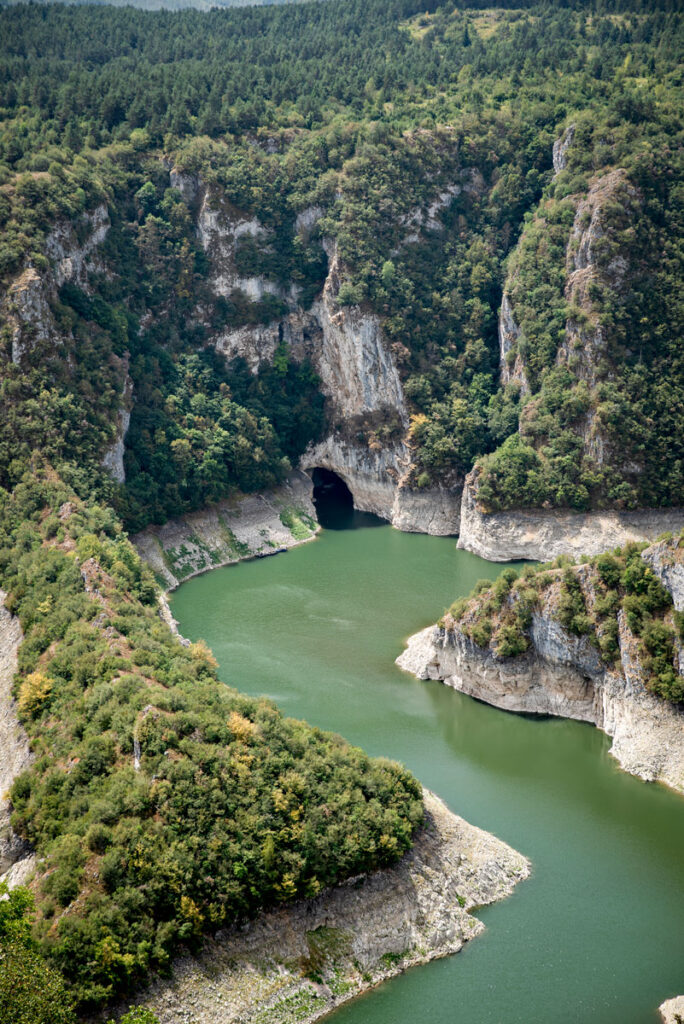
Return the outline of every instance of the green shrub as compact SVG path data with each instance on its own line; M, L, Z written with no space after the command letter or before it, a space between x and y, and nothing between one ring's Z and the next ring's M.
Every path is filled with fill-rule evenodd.
M498 656L503 658L510 657L516 657L528 650L530 643L529 638L515 625L505 624L500 627L496 635L495 648Z
M471 638L480 648L484 648L488 645L492 635L493 629L492 622L488 619L481 618L469 627L469 634Z

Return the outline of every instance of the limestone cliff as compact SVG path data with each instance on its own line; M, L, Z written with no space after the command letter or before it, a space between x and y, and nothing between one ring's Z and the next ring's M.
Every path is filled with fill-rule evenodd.
M4 605L5 593L0 590L0 877L11 885L19 884L32 869L33 860L29 846L14 833L10 826L11 807L7 798L7 794L15 777L29 765L31 759L28 738L18 719L16 705L12 695L12 685L17 666L17 652L22 639L22 633L19 620L8 612Z
M567 152L573 141L576 129L574 124L570 124L559 138L554 142L552 150L553 169L556 175L567 167Z
M57 222L45 239L46 268L39 270L29 262L9 283L0 301L0 318L7 324L11 341L11 357L14 364L20 366L29 359L41 361L73 340L72 336L57 324L53 311L61 287L67 283L74 284L88 293L92 291L89 278L93 274L105 275L109 272L100 251L110 229L108 207L103 203L84 213L74 222L63 220ZM124 439L129 424L132 401L132 384L128 374L128 359L112 356L112 362L120 376L121 404L115 421L112 425L113 436L109 446L102 454L102 464L118 482L123 482L125 476L123 465ZM72 355L66 354L67 364Z
M103 204L82 215L78 223L79 235L71 222L59 221L45 239L45 251L49 262L48 269L39 271L30 263L9 283L0 310L10 329L13 363L19 364L27 353L44 344L61 344L61 335L52 313L51 304L56 299L58 287L69 281L87 289L87 275L93 271L102 272L104 268L97 251L109 231L109 218L107 207Z
M652 545L642 553L642 558L653 570L672 597L674 608L680 612L684 611L684 548L673 545L669 540L662 540Z
M679 532L684 526L684 508L576 513L567 510L517 509L487 514L478 503L478 473L475 469L467 476L463 491L458 546L491 561L506 561L523 559L546 561L565 553L577 557L583 554L591 556L631 541L653 540L665 531Z
M359 877L312 900L268 912L239 930L219 933L195 956L186 955L175 961L171 980L158 980L142 998L164 1024L309 1024L359 993L412 966L460 951L464 943L483 932L483 925L469 911L507 896L529 873L529 862L501 841L452 814L438 798L424 790L426 822L411 851L394 868Z
M570 493L597 504L596 487L605 487L603 502L618 504L619 481L634 495L646 469L644 450L629 440L624 446L606 395L623 392L625 365L633 355L630 338L623 338L606 311L608 296L619 308L628 307L631 283L639 284L641 254L630 244L644 207L644 197L621 167L598 173L583 192L565 198L544 200L529 227L524 229L510 262L499 314L500 379L502 386L516 386L522 401L519 407L519 433L527 449L536 451L536 469L528 469L531 491L542 508L516 509L516 496L525 505L527 487L499 482L496 460L485 460L466 478L460 526L460 546L493 560L549 558L563 552L591 554L630 540L652 539L664 530L679 530L684 522L684 509L594 512L578 515L567 509L550 510L554 503L566 504ZM532 343L534 309L524 288L541 279L535 268L537 258L543 261L546 234L557 248L556 285L547 280L549 295L558 287L555 307L550 298L536 313L536 323L547 324L546 344L557 348L543 351L539 341ZM575 409L566 413L564 442L553 411L562 379L575 398ZM575 133L572 124L553 146L555 176L565 172ZM561 444L571 444L578 475L560 468L558 453ZM552 234L551 222L560 209L573 216L565 237L561 231ZM483 481L494 498L489 509L477 499Z
M498 327L500 354L500 378L502 386L513 384L518 385L522 394L529 394L529 388L523 359L517 347L521 332L515 321L510 299L508 293L504 291L502 298L499 315Z
M642 644L632 630L624 610L616 610L615 657L604 657L602 646L591 638L604 636L608 627L606 619L593 630L574 633L563 625L559 611L563 598L562 570L545 573L542 589L535 593L533 577L505 595L503 587L497 602L486 608L476 597L452 617L447 613L441 626L430 627L410 638L406 651L396 661L401 667L423 679L438 679L469 695L506 710L531 714L557 715L595 724L613 739L611 752L626 771L649 781L661 781L684 794L684 707L658 697L649 688L649 667ZM588 618L605 613L606 589L598 585L592 565L581 565L572 571ZM508 656L501 640L510 638L514 616L526 618L525 635L515 632L516 654ZM653 555L653 548L643 559L648 562Z
M102 465L109 472L113 479L120 483L125 481L124 455L125 449L125 439L130 423L134 389L132 380L129 375L129 360L127 354L122 361L123 375L123 388L121 394L121 403L117 414L116 433L110 447L106 450L102 459Z
M664 1024L684 1024L684 996L678 996L665 1001L659 1008L660 1015Z
M199 211L197 217L197 235L210 260L210 273L209 284L216 295L229 297L233 291L240 290L253 301L257 301L267 294L279 294L278 285L260 276L241 276L236 266L236 247L239 239L246 236L263 240L267 234L266 229L257 218L246 215L222 198L218 192L200 185Z
M322 467L337 472L351 490L357 509L376 513L403 530L455 535L460 517L460 485L416 491L410 487L411 451L405 439L410 417L396 361L385 338L380 317L362 306L339 304L338 297L346 273L333 240L321 239L328 259L328 272L321 292L308 309L300 306L298 288L285 289L262 276L240 277L235 261L240 238L249 235L268 248L267 232L261 223L223 200L215 188L207 188L199 178L171 168L169 179L196 213L197 234L210 260L209 284L213 295L227 297L239 289L253 302L274 294L290 308L285 316L266 324L249 325L213 332L209 342L228 360L241 356L255 373L262 362L271 362L278 345L284 342L295 359L311 361L328 401L329 431L324 441L310 448L300 461L303 469ZM407 219L407 230L433 230L438 224L436 217L463 188L473 188L471 173L463 184L441 191L433 202ZM295 220L295 231L308 240L325 210L318 206L300 211Z

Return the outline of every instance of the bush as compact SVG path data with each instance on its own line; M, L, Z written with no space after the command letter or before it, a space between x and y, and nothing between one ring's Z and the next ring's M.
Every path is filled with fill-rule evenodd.
M484 648L488 645L492 635L493 629L492 623L489 619L481 618L469 628L469 634L471 638L479 648Z
M503 658L510 657L515 657L524 653L529 648L530 642L527 636L515 625L506 624L501 626L497 633L496 637L495 646L498 656Z

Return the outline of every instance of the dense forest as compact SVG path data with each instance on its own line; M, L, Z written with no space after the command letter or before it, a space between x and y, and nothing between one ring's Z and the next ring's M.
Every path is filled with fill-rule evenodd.
M401 767L368 758L343 740L282 717L273 706L219 685L209 651L176 643L158 618L157 585L125 534L228 496L276 484L332 423L316 371L281 342L253 374L243 359L226 362L212 342L222 330L278 324L293 307L306 311L321 293L334 243L344 275L336 302L377 315L409 401L410 484L417 489L460 480L476 465L479 500L489 511L519 505L580 508L676 505L684 492L684 350L682 346L682 16L675 0L440 6L433 0L329 0L319 4L169 13L89 6L18 5L0 9L0 583L25 632L15 695L37 758L12 788L13 825L44 858L33 892L0 904L0 940L8 950L1 986L21 972L55 997L25 1021L63 1022L141 984L150 970L165 971L178 944L199 942L203 933L400 857L423 819L419 785ZM261 296L212 290L210 258L198 235L196 198L171 182L171 169L261 226L235 243L238 275L270 283ZM631 607L653 666L653 691L677 700L677 680L666 678L663 594L634 589L632 551L615 556L605 613ZM56 275L62 237L87 246L105 217L107 227L86 270ZM132 395L124 458L125 480L113 479L102 459L115 441L128 381ZM498 322L504 294L512 310L511 345L501 363ZM571 627L589 631L566 578ZM589 250L592 279L583 289L572 275ZM554 141L568 139L563 166L553 166ZM297 229L297 215L320 211L310 231ZM524 644L524 627L511 623L510 643ZM596 634L608 659L611 629Z
M673 504L682 494L681 229L681 17L674 10L619 6L590 12L585 6L413 12L406 2L386 7L333 3L284 9L150 16L144 13L19 7L3 13L2 103L4 107L1 272L8 278L28 257L40 267L43 241L52 222L106 201L114 221L106 249L113 275L98 284L94 306L69 290L61 296L63 319L86 344L130 352L137 400L129 440L128 485L118 507L134 528L208 501L235 484L249 489L272 482L322 429L322 418L267 425L273 394L256 405L248 387L219 400L223 378L202 344L219 325L274 321L285 309L276 294L254 303L239 293L218 302L206 293L204 258L188 210L164 172L169 160L202 176L241 210L256 213L269 232L268 244L244 242L239 252L243 266L274 281L301 283L304 309L322 283L326 264L316 236L304 242L293 231L294 214L315 203L325 211L316 233L336 239L347 273L338 301L367 306L380 313L412 406L413 484L418 487L464 475L483 454L480 499L487 508L540 504L578 508ZM623 186L605 197L593 285L580 298L567 290L570 234L590 185L617 167ZM525 366L525 383L500 379L497 319L503 288L509 292L520 335L514 352ZM315 385L310 373L292 368L274 382L283 419L290 422L311 402ZM602 337L591 381L582 373L580 350L558 358L571 324L587 350L586 324ZM412 210L452 190L437 229L406 236ZM199 429L188 428L187 407L200 378L209 403ZM574 133L564 170L553 175L551 144L570 124ZM208 469L201 479L188 479L185 441ZM230 456L241 435L258 454L247 466ZM588 421L603 441L601 460L587 443ZM8 444L34 446L22 422ZM628 264L619 282L609 276L616 258ZM177 443L179 458L153 440L155 435ZM213 306L209 319L189 316L199 305ZM219 422L224 444L209 440ZM79 418L91 425L101 408ZM69 446L96 441L71 437Z

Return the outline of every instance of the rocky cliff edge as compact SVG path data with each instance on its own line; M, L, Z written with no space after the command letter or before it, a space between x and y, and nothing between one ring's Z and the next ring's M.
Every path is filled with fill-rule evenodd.
M565 510L519 509L489 514L478 503L477 469L468 475L463 491L458 546L490 561L530 560L548 561L562 554L578 557L583 554L592 556L632 541L651 541L666 531L679 532L684 526L684 508L652 509L629 511L602 511L577 513Z

